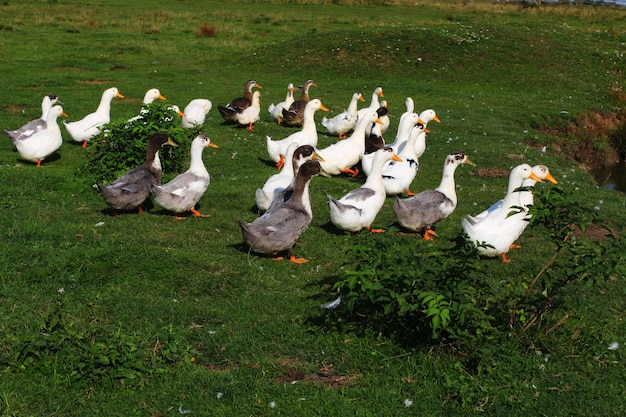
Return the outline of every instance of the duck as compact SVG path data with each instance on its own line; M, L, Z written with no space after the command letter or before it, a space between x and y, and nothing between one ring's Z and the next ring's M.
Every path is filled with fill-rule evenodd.
M152 103L158 99L163 101L168 100L161 93L159 89L155 88L147 90L142 101L143 105L140 111L140 114L129 119L128 122L132 124L144 118L146 114L150 111L144 106Z
M507 254L510 249L516 247L514 243L524 231L530 219L527 207L533 203L532 187L538 182L542 182L544 179L556 184L557 182L544 164L531 167L527 164L521 164L511 170L506 196L476 216L466 216L462 222L462 227L468 241L476 246L481 255L489 257L500 256L503 263L509 263L511 259L507 259Z
M127 211L138 209L139 213L143 214L142 205L149 196L153 187L161 183L162 175L162 170L158 152L164 145L179 146L164 132L153 134L149 139L147 145L145 162L142 165L129 171L110 184L106 185L99 183L96 184L100 191L107 205L113 209L116 216L118 210L123 211Z
M329 134L336 135L340 138L347 138L346 134L354 128L358 120L358 111L357 106L359 101L365 101L361 93L355 92L352 97L347 109L343 112L329 119L330 118L323 117L321 123L327 130Z
M64 122L65 128L75 142L81 143L84 149L90 140L99 134L101 126L110 122L110 108L112 99L116 97L121 98L125 98L115 86L104 91L101 97L100 103L95 112L89 114L82 119L74 122Z
M305 108L302 129L280 140L272 140L271 136L266 136L266 147L271 160L276 163L280 170L284 164L286 151L291 143L297 143L300 145L308 145L317 147L318 137L317 129L314 117L317 110L328 111L319 99L313 99L308 102Z
M207 99L199 98L191 100L183 110L184 115L182 118L181 123L184 128L194 128L198 129L204 124L206 116L212 108L212 102Z
M415 140L414 144L415 148L415 152L418 158L422 156L426 148L425 135L431 131L426 128L428 123L433 120L438 123L441 122L437 115L435 111L431 109L427 109L419 113L420 120L422 120L424 127L423 131L416 129L411 129L409 136L409 140L411 139L410 136L417 135L424 136L424 138L420 138ZM402 153L402 148L408 143L408 139L406 142L400 145L398 151Z
M519 191L519 206L515 209L520 210L518 214L509 215L509 217L514 217L519 220L516 222L518 226L518 231L511 231L512 235L520 236L528 225L533 215L529 213L529 208L533 205L534 201L533 189L537 182L537 181L532 178L527 178L522 183L521 189ZM548 167L544 165L536 165L532 167L532 172L543 181L547 181L553 184L558 184L558 181L551 175ZM518 248L521 246L511 243L510 248Z
M46 128L47 118L48 113L54 104L62 104L59 100L57 94L50 94L43 97L41 107L42 114L39 118L32 120L16 130L4 130L15 146L16 141L24 139Z
M373 110L366 112L360 118L350 137L341 140L323 149L319 149L319 153L325 160L321 163L323 175L327 176L338 175L343 172L353 177L359 174L358 168L351 168L359 162L365 148L365 138L366 130L373 122L380 123L377 112Z
M376 151L374 158L372 169L365 182L362 186L350 191L338 201L328 194L328 200L331 221L337 228L354 233L358 232L364 228L373 233L383 232L383 229L373 229L370 227L384 203L386 195L382 179L382 169L385 163L390 160L401 161L391 148L386 147Z
M465 164L476 166L463 151L457 151L448 155L445 160L441 182L437 188L423 191L414 196L402 199L396 194L394 198L393 211L398 224L408 230L423 233L423 240L432 240L437 234L432 229L434 224L447 217L455 210L457 203L454 174L458 166Z
M390 125L390 119L388 111L384 113L384 114L380 119L382 123L381 129L381 133L384 134L388 129ZM380 107L378 108L383 108L388 109L388 104L386 100L384 100L380 102Z
M239 112L252 105L252 100L253 96L252 89L257 88L261 89L263 87L254 80L249 80L245 85L244 89L244 93L243 97L239 97L234 99L230 102L224 106L218 104L218 109L221 115L225 121L230 122L236 122L237 117L236 116Z
M371 111L375 111L380 107L379 97L384 97L383 91L382 87L376 87L372 95L370 103L368 107L361 108L358 112L358 117L361 118L367 112Z
M304 112L306 105L310 100L309 95L309 91L310 87L315 86L316 88L317 84L313 80L309 79L310 80L305 81L303 85L299 87L302 91L300 96L298 100L294 101L288 108L283 108L282 112L283 114L283 122L288 125L295 125L302 124L304 119Z
M253 126L256 121L260 120L260 99L261 95L258 90L253 93L251 105L240 111L236 113L236 120L238 124L243 125L247 125L246 129L251 132L254 132Z
M371 171L374 157L376 151L385 147L385 141L381 129L382 124L374 122L371 126L369 134L366 134L365 141L365 146L363 154L361 156L361 168L364 175L368 176ZM381 106L377 111L379 119L387 113L387 108Z
M398 156L402 159L402 162L390 161L383 167L383 182L387 195L394 195L404 193L408 196L416 195L410 191L410 186L414 179L419 169L419 159L415 152L414 142L420 137L425 143L425 135L410 135L409 141ZM413 130L425 131L424 125L417 114L413 113L416 118L409 118L412 124L414 121Z
M285 163L280 172L269 177L262 188L257 188L255 195L255 200L257 208L262 212L267 210L277 194L285 190L293 181L301 165L308 160L319 160L321 159L315 151L314 147L310 145L305 145L301 146L294 142L288 146L285 157L287 161L291 161L291 163Z
M393 148L398 154L402 152L403 148L412 134L415 135L425 134L430 132L427 128L428 122L434 120L440 124L440 120L437 116L435 111L430 108L419 113L419 119L424 123L424 130L423 132L413 129L413 124L408 122L407 118L413 117L414 112L408 112L409 108L413 108L413 103L412 99L408 98L406 99L407 111L401 117L399 122L397 134L395 139L389 146ZM415 152L419 158L423 153L425 149L425 141L423 142L416 140L415 143Z
M420 119L419 114L412 112L406 112L401 115L399 122L397 130L396 135L393 142L391 142L388 146L392 148L397 154L401 151L404 144L408 140L415 125L415 118Z
M26 137L15 141L15 145L20 155L24 160L35 162L39 168L43 160L59 149L62 144L62 136L61 131L57 123L58 116L68 117L60 105L54 105L47 113L46 128Z
M293 93L294 91L294 85L290 82L287 87L287 94L284 101L280 102L277 104L271 103L268 108L268 111L273 119L277 121L278 124L282 124L283 116L282 112L284 108L289 109L290 105L295 101Z
M307 262L306 258L298 258L294 256L293 247L300 236L308 228L313 216L307 211L302 200L309 199L309 184L312 178L320 173L319 161L311 160L304 163L299 169L294 181L293 190L289 198L276 205L249 224L239 219L238 223L242 231L244 241L249 247L251 251L272 256L280 260L280 253L287 253L291 262L299 264Z
M202 159L203 150L208 147L219 148L216 144L212 142L208 136L201 134L193 139L191 146L190 153L191 157L189 169L172 180L162 185L153 185L151 192L156 201L163 207L168 210L177 214L174 218L181 219L186 218L177 215L189 211L196 217L206 217L197 210L195 206L206 191L210 183L210 177Z
M165 96L162 95L159 89L155 88L150 88L145 94L142 103L146 104L150 104L157 100L157 99L165 101L167 100Z

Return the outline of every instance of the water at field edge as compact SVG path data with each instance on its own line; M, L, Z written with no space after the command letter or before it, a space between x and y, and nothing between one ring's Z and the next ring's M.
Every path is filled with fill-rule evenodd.
M626 193L626 161L622 161L615 165L599 170L593 173L593 175L597 183L602 187L609 189Z

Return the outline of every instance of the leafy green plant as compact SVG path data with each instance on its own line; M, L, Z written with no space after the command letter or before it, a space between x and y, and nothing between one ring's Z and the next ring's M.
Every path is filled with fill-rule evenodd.
M478 280L480 268L476 251L466 245L440 241L436 243L426 242L418 238L406 245L405 238L388 234L374 239L369 236L361 236L359 244L347 246L344 252L353 256L352 268L346 270L346 279L335 283L335 289L345 295L347 311L369 318L368 322L390 331L401 329L404 336L421 338L426 335L433 339L450 338L461 344L472 343L491 336L493 318L487 310L491 296L486 286Z
M599 214L591 207L580 200L572 190L565 190L559 187L537 189L534 206L529 209L532 216L530 224L545 229L555 247L553 255L550 259L536 275L512 310L509 319L509 326L514 327L516 321L522 327L521 332L525 332L531 328L553 304L558 294L567 287L575 287L581 285L592 286L615 274L623 276L625 270L624 264L624 254L618 249L624 247L624 239L616 239L608 226L602 226L607 236L606 242L591 240L584 235L590 225L599 223ZM524 315L528 311L534 311L528 316Z
M174 109L166 103L161 101L145 105L141 113L135 120L117 120L103 126L101 134L91 140L92 145L85 163L81 168L80 175L88 174L90 180L94 182L110 182L129 170L141 165L145 159L147 141L154 133L165 132L180 146L176 147L166 146L161 149L159 155L164 172L177 173L184 171L187 167L185 162L189 152L189 145L197 133L195 129L185 129L180 124L180 117Z

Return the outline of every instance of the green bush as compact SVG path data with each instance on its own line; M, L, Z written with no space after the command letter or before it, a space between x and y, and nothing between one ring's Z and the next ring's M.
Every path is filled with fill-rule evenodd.
M351 256L353 266L346 270L346 279L335 283L335 289L345 295L344 307L350 312L367 318L367 322L384 331L394 332L410 343L419 340L450 338L462 343L479 341L492 336L494 318L488 313L488 307L493 295L482 280L481 265L475 249L462 243L440 241L426 242L418 237L407 245L406 238L389 233L375 236L359 236L360 244L347 246L344 251Z
M164 102L156 102L151 104L144 105L144 109L138 119L131 122L127 120L117 120L103 126L101 134L91 140L91 144L85 164L81 168L80 172L81 176L87 176L90 181L107 183L114 180L129 170L139 166L145 161L146 145L149 138L157 132L166 132L180 146L176 147L166 146L162 148L159 154L164 173L179 173L186 170L190 143L197 134L196 130L183 128L180 124L180 117L174 109Z

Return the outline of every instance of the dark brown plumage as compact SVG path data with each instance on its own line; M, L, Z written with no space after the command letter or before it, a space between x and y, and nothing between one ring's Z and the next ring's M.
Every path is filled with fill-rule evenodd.
M218 104L218 109L224 120L229 121L236 121L236 115L248 107L252 104L252 89L256 87L257 88L262 88L255 80L251 80L246 83L244 90L244 94L243 97L239 97L234 99L230 102L224 106Z
M311 86L317 86L313 81L309 79L301 86L298 88L302 88L302 92L300 98L292 103L288 109L283 109L283 123L290 125L295 125L303 123L304 115L304 110L306 106L310 99L309 96L309 90Z

